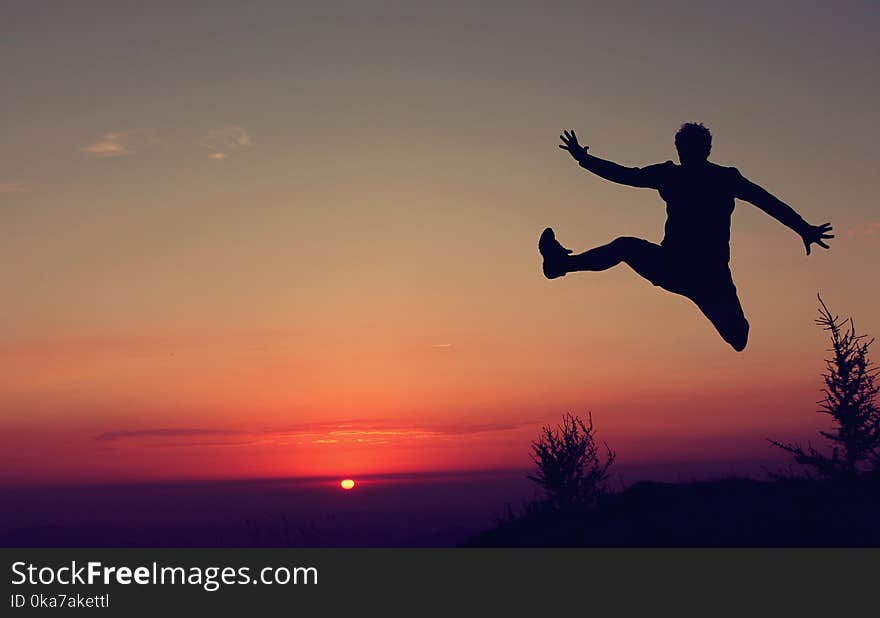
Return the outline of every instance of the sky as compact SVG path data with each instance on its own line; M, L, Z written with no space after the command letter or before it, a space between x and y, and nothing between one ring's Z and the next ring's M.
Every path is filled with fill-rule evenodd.
M816 411L826 338L814 324L818 291L834 311L854 316L861 331L880 335L879 294L870 268L880 259L877 38L877 3L653 3L291 2L117 3L5 3L0 11L0 65L5 85L0 146L0 282L0 483L9 485L166 479L341 475L527 467L529 441L565 412L591 413L600 434L626 463L736 461L772 456L765 438L802 438L825 426ZM674 160L673 133L685 121L702 121L714 131L713 161L734 166L816 224L831 221L837 233L831 250L805 257L799 237L747 203L739 203L733 218L731 267L752 332L746 352L733 353L689 301L652 287L624 267L548 281L541 276L536 238L550 224L565 245L581 251L625 234L660 241L665 207L656 192L616 186L585 173L556 146L561 128L575 128L592 153L631 166Z

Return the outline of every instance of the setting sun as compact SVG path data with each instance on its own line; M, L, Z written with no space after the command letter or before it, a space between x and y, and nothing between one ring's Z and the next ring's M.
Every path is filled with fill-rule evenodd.
M340 482L340 484L341 488L345 490L352 490L355 486L355 481L351 479L345 479Z

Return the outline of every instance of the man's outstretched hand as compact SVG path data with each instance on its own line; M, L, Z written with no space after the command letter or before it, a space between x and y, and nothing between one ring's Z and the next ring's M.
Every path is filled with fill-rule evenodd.
M830 223L826 223L819 226L808 225L806 229L800 233L806 250L806 254L810 256L811 250L811 245L814 243L826 249L830 248L824 241L835 237L830 233L833 229Z
M574 159L579 162L583 160L587 153L588 147L580 145L574 130L564 131L560 138L564 144L559 145L558 147L569 152Z

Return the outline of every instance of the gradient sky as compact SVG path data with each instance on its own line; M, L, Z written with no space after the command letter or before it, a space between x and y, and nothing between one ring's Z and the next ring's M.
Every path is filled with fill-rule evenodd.
M4 3L0 20L0 67L5 83L0 150L0 281L0 482L7 484L173 478L340 474L526 466L529 439L565 411L592 412L601 434L627 463L767 457L766 437L802 437L823 424L814 412L826 339L814 325L817 290L836 311L854 315L861 329L880 336L879 293L872 272L880 257L877 3L591 3L323 2L310 7L290 2L114 3ZM561 128L574 127L593 153L633 166L674 159L672 139L679 123L704 121L715 133L713 161L735 166L817 224L830 220L838 233L831 250L806 257L797 236L749 204L739 203L732 224L732 269L752 331L748 349L736 355L688 301L654 288L624 267L547 282L534 247L542 227L553 225L562 243L580 250L625 234L660 240L665 208L656 192L615 186L583 172L555 146Z

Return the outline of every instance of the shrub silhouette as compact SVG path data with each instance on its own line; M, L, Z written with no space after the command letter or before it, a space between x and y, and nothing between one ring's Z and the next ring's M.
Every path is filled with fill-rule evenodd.
M878 370L869 358L868 352L873 340L857 333L852 317L843 319L831 312L819 296L820 310L816 323L831 334L831 358L826 359L826 370L823 375L825 385L819 411L832 417L833 428L829 431L819 431L820 435L832 444L829 455L808 444L804 447L797 443L784 443L774 440L768 440L775 446L791 454L796 462L815 472L818 476L828 478L854 478L869 470L880 471L880 409L877 404L878 387L875 382Z
M537 467L537 473L527 476L542 488L545 494L545 504L556 509L593 506L600 497L607 492L606 484L609 469L617 455L603 442L606 452L604 460L600 455L591 413L586 424L577 416L566 412L560 424L555 427L543 426L540 438L532 443L531 456Z

